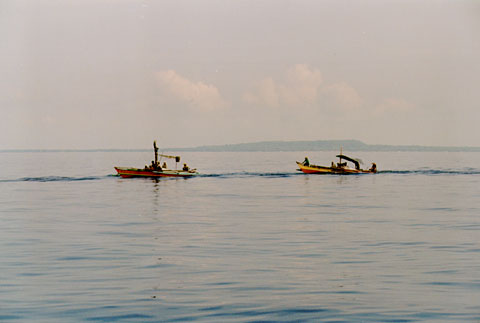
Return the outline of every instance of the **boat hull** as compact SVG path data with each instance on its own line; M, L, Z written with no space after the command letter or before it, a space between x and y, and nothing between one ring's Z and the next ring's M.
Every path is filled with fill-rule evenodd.
M307 166L302 163L297 161L297 165L299 166L299 170L307 174L354 174L371 173L375 173L374 171L368 170L356 169L345 167L330 167L313 165L309 165Z
M199 174L195 171L171 170L164 170L158 171L142 169L135 168L119 167L114 167L120 177L124 178L139 177L151 177L155 178L162 177L193 177Z

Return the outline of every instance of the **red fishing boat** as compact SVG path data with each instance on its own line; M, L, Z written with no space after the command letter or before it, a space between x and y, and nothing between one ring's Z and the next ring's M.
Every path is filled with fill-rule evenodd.
M158 148L156 145L156 141L154 141L155 160L151 162L151 165L147 165L143 168L123 167L114 167L118 174L120 176L124 178L135 177L190 177L198 175L197 169L190 169L185 162L182 169L177 169L177 165L180 161L180 156L173 156L161 154L158 154ZM162 166L160 164L161 158L174 159L175 161L175 169L168 169L165 161ZM160 161L158 158L160 155Z

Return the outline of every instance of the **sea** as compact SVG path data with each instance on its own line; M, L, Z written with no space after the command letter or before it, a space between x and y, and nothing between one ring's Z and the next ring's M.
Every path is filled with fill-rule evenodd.
M284 152L183 152L181 161L198 170L200 175L193 178L119 178L113 166L142 167L151 161L154 152L106 151L7 152L0 152L0 320L4 322L441 322L480 322L480 152L343 152L362 159L366 169L374 161L380 171L376 174L346 175L307 175L297 171L296 160L301 161L308 155L311 163L329 166L337 151Z

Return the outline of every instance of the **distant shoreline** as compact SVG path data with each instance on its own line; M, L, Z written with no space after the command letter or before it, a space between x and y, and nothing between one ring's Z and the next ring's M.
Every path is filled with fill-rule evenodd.
M337 151L342 147L344 151L353 152L361 151L382 152L480 152L480 147L435 146L407 145L370 145L357 140L319 140L315 141L268 141L221 145L210 145L185 148L160 148L161 151L192 152L265 152L326 151ZM19 152L147 152L152 151L152 147L143 149L8 149L0 150L0 153Z
M170 151L213 152L258 152L262 151L266 152L285 151L338 151L341 147L346 151L373 151L380 152L384 151L391 152L395 151L416 152L480 152L480 147L466 147L444 146L431 146L409 145L370 145L357 140L319 140L315 141L268 141L248 143L221 145L200 146L191 148L171 148Z

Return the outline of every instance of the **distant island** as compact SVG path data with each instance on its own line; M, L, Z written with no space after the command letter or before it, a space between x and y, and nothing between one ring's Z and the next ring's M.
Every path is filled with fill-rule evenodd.
M480 147L433 146L409 145L370 145L358 140L317 140L313 141L266 141L246 143L221 145L209 145L186 148L159 148L163 152L247 152L307 151L339 151L341 146L345 152L367 151L388 152L393 152L397 151L402 152L480 152ZM125 148L121 149L8 149L4 150L0 149L0 153L5 152L104 152L139 152L152 151L152 148Z
M190 148L172 148L164 149L164 151L212 152L264 152L287 151L337 151L341 147L346 151L387 151L391 152L395 151L428 152L480 152L480 147L464 147L442 146L397 145L374 145L366 144L358 140L318 140L314 141L267 141L247 143L220 145L215 145L201 146Z

